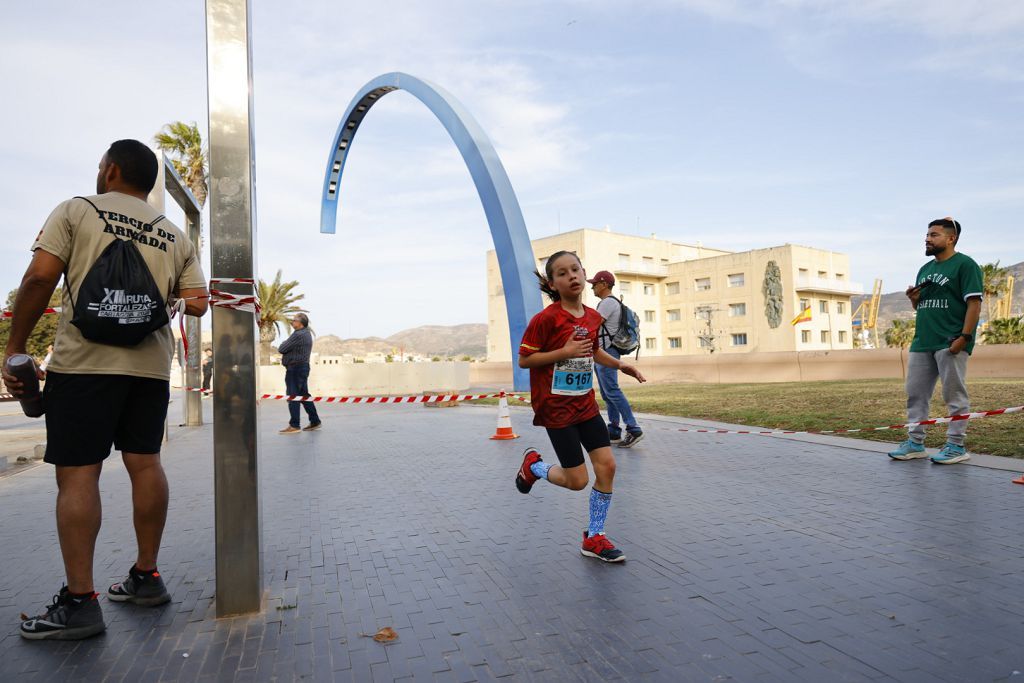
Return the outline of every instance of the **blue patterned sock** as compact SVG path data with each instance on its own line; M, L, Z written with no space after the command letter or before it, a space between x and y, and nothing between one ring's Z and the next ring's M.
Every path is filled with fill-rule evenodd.
M542 479L547 479L548 472L553 465L542 461L538 461L530 466L531 472L536 476Z
M589 506L590 514L590 519L588 531L589 536L592 536L603 533L608 510L611 502L612 494L602 492L592 487Z

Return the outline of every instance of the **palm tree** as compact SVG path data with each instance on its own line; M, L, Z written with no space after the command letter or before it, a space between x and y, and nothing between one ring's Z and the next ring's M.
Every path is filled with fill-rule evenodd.
M159 133L155 135L154 140L158 147L167 154L176 170L192 193L201 208L205 205L208 193L207 154L204 150L201 135L196 123L189 124L179 121L164 125Z
M276 338L281 329L281 324L286 324L291 316L306 310L293 305L304 298L304 294L297 294L292 291L299 285L298 281L281 282L282 272L279 268L272 283L268 285L264 280L260 279L258 283L258 294L261 308L258 321L260 333L260 365L266 365L270 363L271 343Z
M983 278L983 289L984 297L986 302L987 320L993 320L993 313L998 300L1006 291L1009 272L1009 268L1001 268L998 260L994 263L985 264L981 266Z
M1017 344L1024 343L1024 316L1017 316L1019 317L995 319L990 321L984 333L983 339L986 344Z
M912 343L914 337L916 325L916 319L894 319L891 323L890 327L884 332L884 340L887 346L893 347L906 348Z

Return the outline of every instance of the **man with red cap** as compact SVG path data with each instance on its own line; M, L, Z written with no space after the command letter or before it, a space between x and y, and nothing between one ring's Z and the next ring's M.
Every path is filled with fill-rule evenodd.
M620 448L630 448L643 438L643 431L637 424L630 405L618 384L618 373L616 369L598 365L596 371L600 392L606 405L609 423L609 438L614 443L618 443ZM617 359L621 357L620 351L611 343L623 322L622 317L623 303L611 294L616 279L609 271L601 270L593 278L586 280L591 284L594 295L601 299L596 308L604 320L599 337L601 347L610 355ZM620 420L625 424L626 434L623 438Z

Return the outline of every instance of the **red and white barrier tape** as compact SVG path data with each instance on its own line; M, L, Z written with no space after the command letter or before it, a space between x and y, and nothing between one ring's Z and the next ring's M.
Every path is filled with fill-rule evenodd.
M58 314L61 312L61 308L48 308L44 309L43 314ZM0 317L6 318L10 318L14 315L12 311L5 311L0 312Z
M845 434L876 431L897 430L920 426L929 426L967 420L979 419L993 416L1024 412L1024 406L1015 406L1000 409L967 413L901 424L877 427L815 431L807 430L727 430L705 429L669 429L673 431L696 433L721 434L770 435L816 434L822 435Z
M185 326L184 301L188 299L210 299L210 305L235 310L246 312L258 315L261 309L259 298L255 293L250 295L243 295L217 290L212 286L216 283L230 283L255 285L253 278L210 278L209 296L195 297L188 297L177 300L182 303L171 311L171 318L180 313L179 326L180 338L182 339L184 354L187 358L189 346Z
M211 305L234 309L256 314L260 312L261 308L259 300L256 295L239 295L221 291L220 290L210 289L210 301Z
M255 284L254 279L250 278L211 278L210 283L211 285L215 283L230 283L251 284Z
M306 396L271 394L262 394L259 398L263 400L282 400L292 402L389 404L408 403L427 403L476 400L491 398L520 398L516 395L506 392L462 395L460 394L404 396ZM212 390L204 390L200 388L184 387L183 391L211 394Z

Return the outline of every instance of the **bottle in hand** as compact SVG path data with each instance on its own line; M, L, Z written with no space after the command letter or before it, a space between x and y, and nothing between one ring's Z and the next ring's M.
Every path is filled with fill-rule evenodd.
M14 354L7 359L6 366L7 372L14 376L23 384L22 394L18 397L25 415L29 417L39 417L44 414L43 401L34 361L31 357L25 354Z

